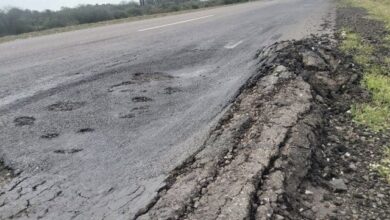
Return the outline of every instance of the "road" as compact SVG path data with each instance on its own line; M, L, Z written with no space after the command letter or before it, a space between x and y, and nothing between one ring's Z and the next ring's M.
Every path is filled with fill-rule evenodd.
M0 44L0 137L1 143L0 158L19 175L0 188L0 219L130 219L154 197L169 172L198 150L213 124L235 96L242 84L253 74L256 67L253 58L259 48L280 40L301 38L310 34L322 32L321 24L333 9L329 0L273 0L253 2L198 11L188 13L51 35Z

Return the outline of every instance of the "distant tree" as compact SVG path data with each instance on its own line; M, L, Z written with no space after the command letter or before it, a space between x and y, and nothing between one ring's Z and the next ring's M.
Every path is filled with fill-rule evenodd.
M28 10L23 10L16 8L9 8L0 10L0 36L19 34L34 31L38 31L53 28L81 24L97 22L134 16L138 16L146 14L150 14L188 9L196 9L196 8L212 6L219 4L229 4L241 1L248 1L246 0L210 0L206 1L196 0L143 0L146 5L141 7L138 3L124 1L116 5L112 4L94 5L80 5L75 8L68 8L64 7L57 11L46 10L41 12Z

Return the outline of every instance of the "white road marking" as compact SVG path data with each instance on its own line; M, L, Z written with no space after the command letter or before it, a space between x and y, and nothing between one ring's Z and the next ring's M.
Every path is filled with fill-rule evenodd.
M240 41L234 44L230 44L230 43L225 46L224 48L229 49L233 49L238 46L244 42L243 40Z
M180 22L171 23L163 25L147 28L138 30L140 32L151 30L157 29L165 27L170 26L181 24L194 21L203 19L215 16L213 15L207 15L209 16L205 16L191 19L187 20L179 21Z

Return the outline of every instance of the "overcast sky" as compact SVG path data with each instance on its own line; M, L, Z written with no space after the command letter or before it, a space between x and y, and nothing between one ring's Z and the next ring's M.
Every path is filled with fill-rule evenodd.
M0 8L8 7L9 6L13 6L21 8L26 9L40 10L41 11L46 9L57 10L64 6L69 7L74 7L80 4L93 4L114 3L119 3L123 1L124 0L0 0ZM126 2L130 1L131 0L126 0Z

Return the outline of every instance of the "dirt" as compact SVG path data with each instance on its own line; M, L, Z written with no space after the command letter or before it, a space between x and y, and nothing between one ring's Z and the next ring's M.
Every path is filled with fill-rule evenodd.
M309 216L301 219L311 219L313 209L318 209L322 206L329 206L332 213L328 214L334 219L390 219L390 184L385 181L376 171L370 169L370 165L376 162L380 161L384 146L390 145L390 135L383 133L376 133L371 131L363 126L359 126L352 122L351 114L345 113L335 113L331 111L325 117L330 119L324 131L324 140L317 154L316 161L308 178L300 187L301 196L297 198L300 202L300 208L307 207L309 203L312 208L305 212L304 214ZM343 190L332 187L332 181L341 179L345 184L347 189ZM321 197L321 200L313 203L314 196L310 195L303 195L306 190L312 191Z
M313 158L314 163L310 172L299 188L300 195L295 197L293 202L295 208L286 212L282 212L287 219L390 219L390 184L375 171L370 168L372 164L381 160L384 146L390 146L389 132L374 132L364 126L358 125L352 121L352 117L348 109L351 102L360 102L370 100L370 95L358 87L350 88L350 97L335 99L333 103L328 103L328 110L324 115L328 120L323 130L322 143ZM336 26L339 31L344 27L357 33L367 42L373 45L381 45L386 33L383 22L367 19L367 12L360 8L339 8L337 13ZM377 46L376 57L380 60L380 55L389 52L385 49ZM361 76L361 69L354 63L357 74Z
M384 22L377 20L369 19L368 16L369 16L366 10L362 8L350 7L342 7L337 9L336 25L336 29L339 30L346 28L352 31L360 34L364 39L369 41L372 43L382 43L384 38L388 33L385 27Z
M350 7L344 7L338 9L337 13L336 22L336 27L338 31L345 29L350 30L354 32L359 34L362 38L363 42L368 43L375 46L375 53L372 55L376 63L383 63L383 65L386 65L383 59L390 56L390 50L384 46L385 44L384 40L390 33L385 27L385 23L379 20L370 19L368 14L366 10L362 8Z

